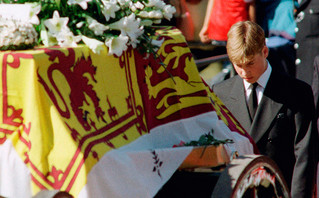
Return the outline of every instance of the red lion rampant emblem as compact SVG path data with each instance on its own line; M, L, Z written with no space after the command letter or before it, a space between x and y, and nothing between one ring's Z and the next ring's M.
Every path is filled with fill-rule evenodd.
M67 55L61 51L57 50L50 50L46 49L45 52L50 56L49 60L53 62L55 59L59 59L55 63L51 64L47 71L47 75L52 87L57 94L60 98L65 108L61 108L58 103L56 97L51 89L46 83L42 77L38 73L39 81L44 87L49 96L59 112L62 116L66 118L70 118L70 112L68 108L67 103L60 92L64 90L59 90L54 80L54 73L57 72L61 73L65 78L68 84L71 91L69 95L70 103L72 110L80 123L86 131L90 131L93 126L95 129L95 124L93 120L88 117L92 113L82 108L85 102L88 106L90 104L86 98L88 96L91 100L95 108L95 112L94 113L98 120L100 120L106 123L105 119L103 117L105 113L101 108L99 104L100 99L98 98L96 93L91 84L89 84L90 77L92 81L96 83L95 75L96 73L96 67L92 65L92 61L89 56L86 60L83 55L79 60L75 60L75 54L74 49L70 48L68 50L69 54ZM88 77L84 74L89 74L89 77Z

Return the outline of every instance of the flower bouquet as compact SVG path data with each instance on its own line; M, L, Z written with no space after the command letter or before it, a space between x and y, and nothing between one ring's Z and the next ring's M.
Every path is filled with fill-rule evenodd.
M104 46L108 47L108 53L119 56L131 46L134 48L139 48L142 52L151 53L162 44L162 41L157 41L155 37L155 30L154 25L161 23L163 19L170 20L176 11L175 7L167 4L161 0L40 0L0 0L0 6L17 6L22 4L29 7L28 16L23 18L23 21L17 19L8 17L0 7L0 50L15 49L21 49L31 47L35 45L43 45L47 47L57 45L64 47L73 47L80 43L86 44L94 53L98 53L102 50Z

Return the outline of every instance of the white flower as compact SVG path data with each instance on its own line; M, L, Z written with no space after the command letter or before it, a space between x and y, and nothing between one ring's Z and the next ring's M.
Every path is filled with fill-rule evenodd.
M19 46L22 44L35 44L36 41L37 43L38 36L36 31L33 26L30 22L20 21L13 19L4 19L0 16L0 47L5 46L11 46L9 45Z
M145 7L144 4L143 4L139 1L135 3L130 2L132 3L130 3L130 8L132 11L133 12L134 12L139 9L140 10L141 10Z
M160 19L164 18L163 17L163 15L161 11L157 10L152 10L154 11L150 11L149 14L149 18Z
M20 33L16 32L15 33L13 36L13 40L12 44L14 45L18 45L24 43L25 39L24 38Z
M0 44L6 43L9 46L15 44L19 45L22 44L35 44L39 36L36 34L40 33L42 43L46 46L59 45L63 47L76 46L81 39L94 53L100 53L102 49L108 46L108 53L120 56L131 45L134 49L140 44L147 42L154 36L154 31L149 31L148 27L161 22L163 18L170 20L176 11L175 7L168 5L162 0L65 0L65 5L59 0L48 0L56 3L54 7L47 6L41 8L42 3L32 3L30 6L30 11L24 21L29 25L21 24L17 26L17 21L15 22L0 18ZM153 40L151 45L142 45L149 50L150 46L156 48L160 47L163 41L159 41ZM39 20L38 14L53 13L52 18ZM92 10L88 10L91 4L97 7L97 12L93 15ZM42 31L38 33L33 26L33 25L38 24ZM75 14L80 17L72 18L72 22L70 16ZM50 12L53 8L54 12ZM138 13L138 16L134 15ZM33 29L29 27L31 25Z
M44 23L44 25L48 28L50 33L53 35L55 35L66 29L67 30L69 30L68 26L67 26L69 19L68 17L62 17L60 18L58 11L54 11L53 16L53 18L45 20Z
M163 43L164 42L164 38L160 39L162 40L158 40L152 39L151 43L152 45L157 47L161 47L161 46Z
M159 10L153 10L149 12L145 11L141 11L139 14L139 16L143 18L156 19L162 19L163 17L163 15L161 11Z
M45 30L41 30L40 35L40 39L41 37L42 42L46 47L53 46L57 44L57 40L56 39L52 34Z
M86 37L87 36L82 36L82 40L94 53L99 54L100 54L100 51L103 50L104 44L104 43L98 40Z
M145 18L149 18L149 12L145 11L141 11L138 15L141 17Z
M134 48L136 48L138 46L136 45L140 43L140 40L136 38L137 39L130 39L129 45L130 45ZM143 31L144 33L143 27L140 27L140 28L143 34Z
M0 44L0 48L2 46L6 46L10 45L11 40L7 39L9 38L4 38L0 40L2 40L2 42Z
M68 5L72 5L77 4L82 7L83 10L86 10L88 6L87 3L93 1L91 0L68 0L67 3Z
M102 8L102 12L107 22L111 18L115 18L115 14L119 9L120 11L120 6L117 5L117 1L116 0L112 0L106 1L107 0L102 0L102 2L104 6L104 8Z
M116 54L117 56L121 56L123 52L127 50L127 46L126 43L128 42L129 38L127 36L119 35L119 37L113 37L105 41L105 45L108 46L109 50L109 54Z
M41 5L36 3L35 3L31 6L31 10L29 14L29 18L28 21L33 24L38 25L40 22L38 17L37 14L40 13L41 9Z
M134 6L139 9L142 10L144 7L144 5L139 1L135 3Z
M132 40L127 44L130 45L135 49L140 42L138 39L134 39L136 40Z
M27 37L24 41L24 43L28 45L33 43L33 40L31 39L27 39Z
M135 14L132 13L130 16L122 18L118 21L114 23L109 25L110 29L113 29L120 30L122 35L126 36L127 35L133 40L137 39L139 36L143 34L143 29L139 29L141 28L139 27L141 19L139 18L135 19Z
M144 4L148 7L153 7L161 9L163 9L166 4L165 3L163 0L148 0L148 3Z
M77 45L77 41L78 43L81 39L81 36L74 36L74 34L70 31L63 31L59 33L56 37L56 38L58 42L59 46L64 47L76 47Z
M104 25L100 23L94 19L88 16L87 17L87 21L89 25L88 28L92 30L93 32L94 30L94 34L97 35L102 35L105 30L109 29L109 27Z
M120 5L120 6L125 8L126 7L130 6L130 5L132 1L130 0L117 0L117 1Z
M174 13L176 12L176 8L174 6L170 5L166 5L163 10L163 14L166 19L169 20L172 18Z
M1 36L10 36L11 32L14 32L16 29L16 23L15 25L14 20L10 20L4 19L6 20L2 20L2 25L1 23L2 28L0 29L1 33Z

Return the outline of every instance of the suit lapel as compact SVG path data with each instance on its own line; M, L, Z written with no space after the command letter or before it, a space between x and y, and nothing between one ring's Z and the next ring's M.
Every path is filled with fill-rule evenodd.
M274 101L270 98L268 96L264 95L260 103L256 112L255 118L251 126L250 132L249 133L255 141L256 142L258 142L270 126L273 121L276 117L279 111L283 105Z
M248 133L251 126L251 122L249 114L246 103L246 100L244 86L242 80L238 75L237 78L235 82L235 84L230 92L230 100L229 104L231 111L239 122L244 128Z
M276 97L280 96L280 91L277 87L281 85L277 83L278 77L272 72L271 76L268 82L264 92L263 97L261 100L260 104L258 106L256 113L255 118L251 126L249 133L251 135L255 142L258 142L268 129L273 121L276 119L278 113L284 104L277 102Z

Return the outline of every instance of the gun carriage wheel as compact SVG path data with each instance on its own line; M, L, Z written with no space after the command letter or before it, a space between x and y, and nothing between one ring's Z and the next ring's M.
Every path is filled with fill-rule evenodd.
M289 198L290 196L286 183L278 167L269 157L261 155L243 155L245 156L240 156L230 161L225 167L220 170L215 169L211 172L195 172L179 170L173 176L163 187L156 196L156 198L165 197L195 197L230 198L273 198Z

